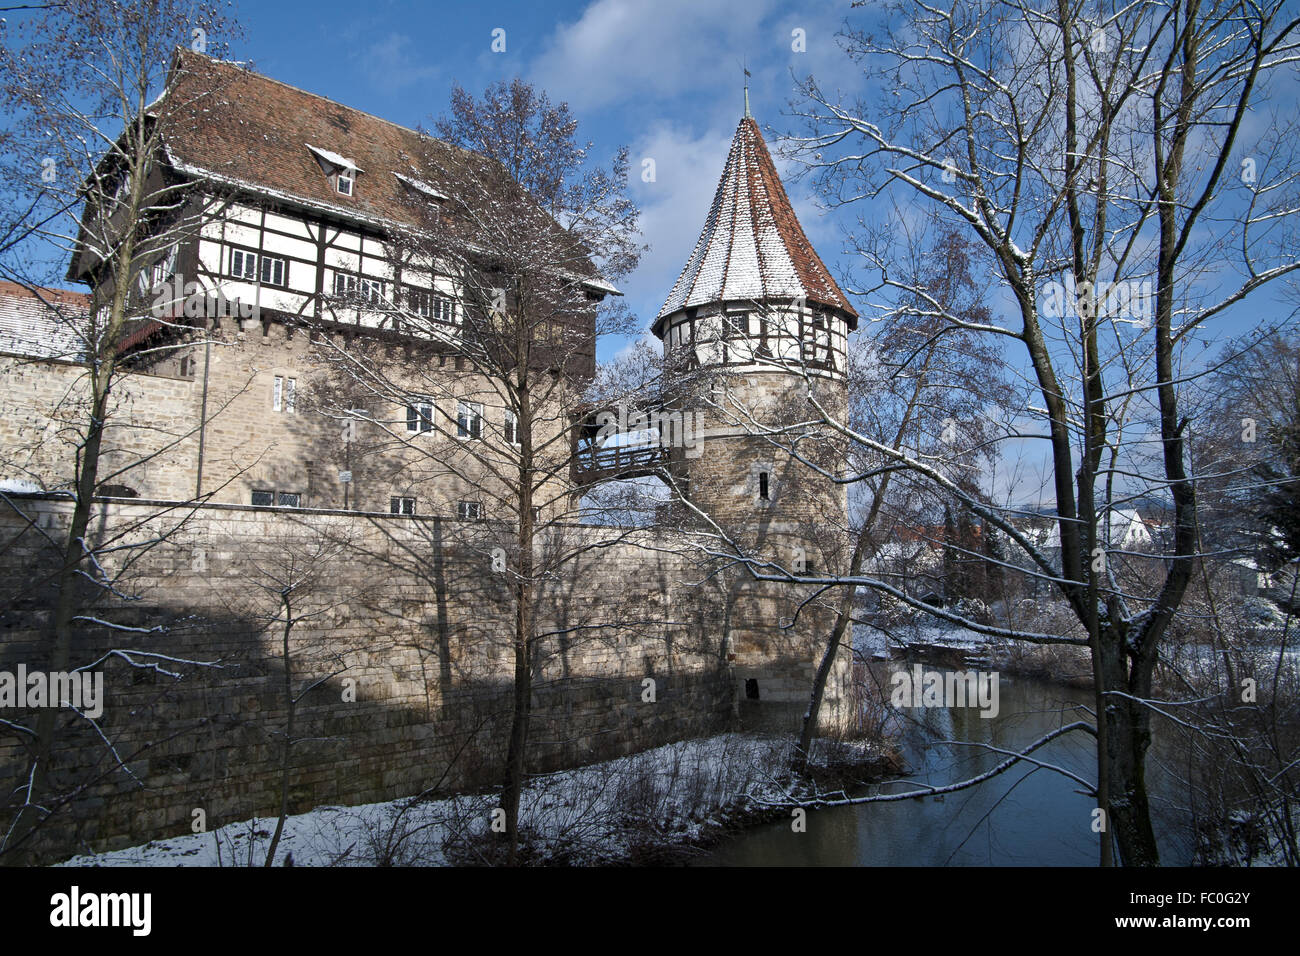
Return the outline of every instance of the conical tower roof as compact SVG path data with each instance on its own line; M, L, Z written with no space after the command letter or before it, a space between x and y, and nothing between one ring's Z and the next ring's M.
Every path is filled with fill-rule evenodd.
M655 332L662 332L661 320L679 310L722 301L741 300L783 300L804 296L808 302L837 308L845 314L851 328L856 328L857 314L810 243L796 217L755 120L747 115L740 121L706 222L691 256L658 315Z

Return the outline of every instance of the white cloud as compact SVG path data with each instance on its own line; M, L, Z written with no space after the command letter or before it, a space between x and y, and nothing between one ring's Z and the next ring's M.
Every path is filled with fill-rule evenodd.
M658 124L632 144L632 195L641 210L641 231L651 250L643 258L635 274L629 278L624 291L645 322L650 325L690 255L708 214L734 131L712 129L698 136L674 124ZM642 159L655 160L655 181L647 183L641 180Z
M578 111L638 98L670 96L705 86L723 76L737 78L743 50L757 48L758 25L772 5L772 0L717 0L708 4L693 0L595 0L575 23L560 25L533 65L533 79L557 99L566 100Z
M353 59L360 62L365 76L371 86L384 92L394 92L415 84L429 81L438 77L441 72L437 66L428 63L424 53L412 50L410 37L404 34L391 33L353 54Z

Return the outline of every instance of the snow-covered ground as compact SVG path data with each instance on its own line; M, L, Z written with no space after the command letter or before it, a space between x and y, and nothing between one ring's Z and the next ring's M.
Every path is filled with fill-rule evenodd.
M531 841L535 858L581 863L624 860L637 852L669 846L687 847L754 800L773 801L784 795L780 781L793 744L792 740L735 733L679 742L618 759L534 778L524 793L520 813L520 832ZM290 854L294 866L439 865L474 861L487 842L499 796L493 793L426 800L410 799L351 807L327 806L287 818L275 861L280 866ZM233 823L208 833L180 835L117 851L74 857L61 866L261 866L277 819L265 817ZM819 741L813 761L870 757L874 750L868 744L833 744Z
M973 652L985 651L995 639L964 627L948 624L944 622L912 621L889 629L888 635L880 629L860 624L855 629L855 640L860 651L878 660L890 657L890 649L919 644L938 647L946 647Z

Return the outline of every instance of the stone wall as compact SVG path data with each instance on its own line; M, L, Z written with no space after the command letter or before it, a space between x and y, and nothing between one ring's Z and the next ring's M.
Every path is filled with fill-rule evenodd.
M291 758L290 810L378 801L421 792L497 785L510 713L512 673L509 527L488 522L141 501L103 501L92 522L94 538L123 546L104 560L119 596L88 605L73 648L73 664L104 672L106 705L98 725L122 759L118 764L87 719L66 714L54 771L59 789L82 788L41 835L52 858L80 849L101 850L189 831L195 809L204 810L207 828L277 809L281 744L286 725L284 619L291 618L287 660L295 693L320 680L299 704ZM535 772L598 760L734 725L750 678L760 682L764 701L806 696L821 618L809 607L798 629L782 628L803 593L745 583L730 572L711 576L685 545L653 532L560 526L538 552L550 565L538 610L549 634L537 646L529 770ZM17 496L0 518L0 671L42 667L52 594L53 561L71 505L47 496ZM27 766L22 733L0 735L0 775L9 794ZM3 718L30 725L34 715L20 710Z
M505 406L501 390L463 358L426 343L324 333L278 322L222 318L198 341L199 332L155 348L148 369L140 357L114 381L99 477L101 484L122 487L143 498L251 504L254 490L295 493L305 508L388 511L392 497L414 497L418 514L456 515L459 500L477 500L486 517L512 521L510 490L493 474L510 474L517 452L505 443ZM71 487L79 439L88 415L85 368L74 363L0 355L0 481L22 480L49 491ZM540 410L536 444L557 461L569 455L567 444L552 441L557 429L566 421L559 389ZM483 406L482 436L471 447L458 438L457 413L461 399ZM397 400L408 394L430 399L433 428L428 431L408 431L406 406ZM571 506L568 487L556 480L537 493L548 519ZM344 409L365 410L350 440L343 440ZM276 378L282 391L294 382L293 406L284 393L275 408ZM359 363L372 363L378 377L353 374ZM541 459L538 467L552 466L562 479L568 470ZM352 473L347 487L339 473Z

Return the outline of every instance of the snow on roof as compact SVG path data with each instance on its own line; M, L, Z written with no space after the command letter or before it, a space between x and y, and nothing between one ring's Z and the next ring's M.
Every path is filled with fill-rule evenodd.
M856 326L857 315L804 234L777 174L756 122L748 116L739 123L710 212L691 256L658 315L655 331L661 331L663 318L682 309L729 300L785 300L802 297L811 302L833 307L847 314L851 326Z
M307 148L329 164L339 167L353 170L361 173L362 171L353 160L342 156L332 151L306 143Z
M428 183L394 171L393 175L404 184L435 199L442 200L450 198Z
M84 294L62 290L39 289L39 295L23 286L8 282L0 282L0 351L30 358L80 360L86 346L76 329L87 321L89 299Z

